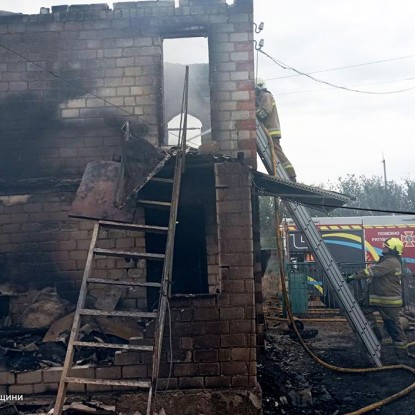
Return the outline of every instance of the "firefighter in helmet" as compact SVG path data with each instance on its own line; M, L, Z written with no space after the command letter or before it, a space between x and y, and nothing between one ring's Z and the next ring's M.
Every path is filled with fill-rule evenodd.
M275 100L271 92L268 91L264 80L259 77L256 81L256 86L255 90L256 94L256 108L257 106L256 115L266 129L273 142L275 154L278 162L280 162L286 171L292 181L296 181L296 174L294 168L284 153L280 144L281 134L280 123Z
M368 295L367 304L363 304L363 311L367 318L374 332L380 341L382 341L382 334L376 322L376 318L373 314L376 310L380 315L384 323L384 329L391 338L398 358L407 356L407 340L399 318L400 310L403 305L401 284L403 243L399 238L388 238L384 243L381 257L377 263L346 278L347 283L357 279L368 279Z

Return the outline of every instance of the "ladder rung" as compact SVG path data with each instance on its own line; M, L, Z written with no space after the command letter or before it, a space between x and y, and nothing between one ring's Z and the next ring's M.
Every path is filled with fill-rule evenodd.
M165 256L164 254L159 254L140 252L129 251L109 249L98 248L94 248L94 253L97 255L107 256L122 257L153 260L164 260Z
M146 351L150 352L153 351L153 346L136 345L124 344L117 344L107 343L93 342L75 341L74 340L73 345L77 346L86 347L105 348L123 350Z
M160 283L150 282L142 282L119 280L108 279L92 278L88 278L88 283L93 283L109 285L131 286L151 287L158 288L162 287Z
M125 230L131 230L142 231L152 233L164 233L168 232L168 227L155 226L140 224L126 224L117 222L105 221L99 221L99 225L105 228L109 228Z
M141 388L150 388L150 381L121 380L111 379L98 379L86 378L70 377L66 377L65 380L66 383L87 384L105 385L122 386L129 386Z
M169 208L171 207L171 203L169 202L165 202L149 200L145 200L139 199L141 200L137 200L137 203L143 206L147 206L157 208Z
M81 309L78 313L82 315L97 316L111 316L124 317L147 318L155 318L157 317L157 313L153 312L141 312L119 311L109 311L90 309Z
M174 183L174 181L173 179L165 178L155 177L153 177L149 180L156 182L162 183L166 183L170 184Z

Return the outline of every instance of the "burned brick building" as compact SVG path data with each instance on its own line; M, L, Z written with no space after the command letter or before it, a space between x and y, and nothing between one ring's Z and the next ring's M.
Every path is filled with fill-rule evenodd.
M119 161L123 136L121 128L128 120L133 130L157 147L166 145L166 125L163 90L163 39L207 36L209 49L209 79L210 113L206 120L211 123L211 133L197 153L190 157L183 177L175 251L170 336L164 348L160 370L160 388L165 389L168 378L169 389L221 390L240 398L226 402L229 413L236 413L239 404L259 412L256 370L257 338L261 336L261 322L255 312L261 284L254 282L260 275L254 253L258 238L253 225L256 211L249 170L256 167L253 37L253 0L236 0L230 5L224 0L180 0L179 5L169 0L114 3L112 10L105 4L52 7L50 12L37 15L0 16L0 282L1 286L0 315L5 326L25 326L23 320L45 291L64 301L65 307L54 316L66 318L76 302L92 233L93 221L76 219L68 216L87 163ZM18 373L3 365L0 369L0 392L4 394L53 394L57 390L61 369L41 366ZM79 376L117 379L146 378L151 361L140 353L118 351L111 366L90 365L74 368ZM102 258L96 261L95 272L101 278L153 278L158 268L117 259ZM91 298L95 305L114 294L117 310L152 309L156 297L148 290L122 290L115 294L96 287ZM135 249L159 249L159 240L139 233L123 235L117 231L107 231L102 242L104 248ZM68 392L116 391L123 387L92 385L72 385ZM129 222L159 222L162 215L151 216L144 207L138 207ZM134 337L137 342L150 331L142 325ZM216 404L209 403L212 412L219 411ZM47 316L48 310L38 307L37 311ZM123 336L112 327L112 334Z

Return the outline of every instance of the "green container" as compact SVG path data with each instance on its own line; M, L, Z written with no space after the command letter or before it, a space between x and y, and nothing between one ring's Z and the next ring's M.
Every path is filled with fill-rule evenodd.
M289 297L291 305L292 311L295 314L304 314L308 313L308 289L307 276L304 272L290 271L288 277L288 283Z

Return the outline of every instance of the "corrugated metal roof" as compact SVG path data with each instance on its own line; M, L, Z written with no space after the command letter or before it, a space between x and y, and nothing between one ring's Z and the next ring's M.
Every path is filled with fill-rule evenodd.
M259 194L264 195L273 196L292 201L317 209L325 211L330 211L336 208L340 208L354 199L350 196L314 187L271 176L257 171L252 171L252 182Z

